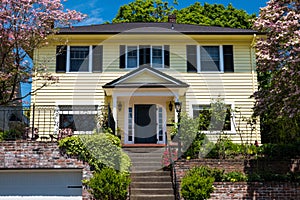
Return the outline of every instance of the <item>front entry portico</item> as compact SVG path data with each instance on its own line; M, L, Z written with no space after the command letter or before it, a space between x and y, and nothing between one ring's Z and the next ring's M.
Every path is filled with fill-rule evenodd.
M176 117L175 110L169 109L169 103L175 102L179 97L183 97L188 86L187 84L156 69L149 67L140 67L115 80L112 81L103 86L105 92L107 97L108 104L112 105L112 112L116 125L115 130L119 130L123 144L166 144L167 132L166 124L174 122Z

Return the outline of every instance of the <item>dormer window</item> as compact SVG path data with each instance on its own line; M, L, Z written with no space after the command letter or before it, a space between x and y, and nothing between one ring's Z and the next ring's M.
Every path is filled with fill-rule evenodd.
M163 45L143 45L135 46L127 45L129 46L124 45L120 45L120 68L125 68L130 69L145 65L149 65L155 68L168 68L169 66L169 46L167 45L161 46Z

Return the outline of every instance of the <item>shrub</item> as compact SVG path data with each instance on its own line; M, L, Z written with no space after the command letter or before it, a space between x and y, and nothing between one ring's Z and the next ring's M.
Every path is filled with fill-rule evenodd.
M4 140L14 140L21 139L22 137L22 132L19 131L14 129L12 129L10 130L4 131L3 135L2 136Z
M88 162L89 164L94 170L99 171L106 166L113 168L119 171L129 171L129 166L130 168L131 162L129 156L124 152L122 150L118 145L120 145L120 139L117 137L107 133L108 134L101 134L85 135L68 137L63 139L59 141L59 147L67 154L73 156L77 156L81 159Z
M185 176L182 179L182 183L181 194L184 199L189 200L202 200L210 198L210 194L214 191L213 184L214 180L215 181L214 177L211 176L211 171L209 168L200 166L202 167L197 167L193 168L187 172Z
M94 198L98 200L125 200L127 197L127 189L130 183L129 175L126 173L122 173L118 172L111 168L103 168L100 172L96 172L93 176L87 183L91 190L90 191Z
M246 181L248 180L247 175L243 174L245 173L240 172L232 171L234 172L229 172L225 174L224 175L223 181L232 182L239 182Z

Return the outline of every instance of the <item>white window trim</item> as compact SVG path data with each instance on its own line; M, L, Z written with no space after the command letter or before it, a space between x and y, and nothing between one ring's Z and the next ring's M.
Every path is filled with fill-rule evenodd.
M232 112L231 113L230 120L231 130L228 130L222 131L226 134L233 134L231 135L237 134L235 127L235 114L234 109L235 111L235 106L234 102L230 102L226 101L223 103L226 105L230 105L231 107ZM193 117L193 105L199 105L210 106L211 104L211 102L206 102L208 101L203 102L195 101L197 102L193 101L195 102L190 102L189 107L189 116L192 117ZM207 134L215 134L220 131L215 132L209 131L201 131L202 133Z
M93 57L93 46L91 45L68 45L67 48L67 54L66 58L67 56L66 67L66 73L87 73L92 73ZM71 72L70 69L71 68L70 65L70 47L73 46L80 46L84 47L88 46L89 48L89 55L88 57L89 61L89 65L88 67L89 71L81 71L77 72L73 71Z
M125 69L132 70L130 69L135 69L139 66L137 66L133 68L128 68L127 64L128 58L128 46L135 46L137 49L137 65L139 65L139 63L140 45L125 45ZM165 61L164 56L164 45L149 45L150 47L150 66L153 67L152 63L153 55L152 57L153 53L153 46L160 46L162 50L162 61L161 66L163 66L156 69L161 69L165 68L164 65Z
M128 103L125 104L124 121L124 129L125 133L124 134L125 140L125 144L134 144L135 142L135 132L134 128L135 120L135 114L134 116L135 111L134 108L136 104L143 104L141 103L134 103L133 105L129 105ZM159 104L155 104L156 106L156 132L157 144L165 144L166 142L166 129L167 131L166 124L166 116L167 118L166 110L163 105ZM159 114L159 108L163 109L162 110L162 122L163 136L163 140L159 141L159 117L158 112ZM129 132L129 125L128 120L129 112L129 108L133 109L132 110L132 121L131 125L132 133L132 141L130 141L128 140Z
M99 115L99 111L98 110L90 111L92 110L86 111L72 111L74 110L68 111L63 111L59 110L59 106L57 106L55 110L55 113L58 113L54 115L54 119L55 125L54 130L54 134L58 134L59 133L59 129L60 121L59 121L61 113L62 114L71 114L69 115L76 114L88 114L93 115L91 114L98 115ZM91 134L94 132L92 131L74 131L75 136L76 135L83 134Z
M197 55L197 73L224 73L224 66L223 49L223 45L197 45L196 51ZM220 57L219 67L220 71L201 71L201 58L200 54L201 52L200 50L201 46L218 46L219 48L219 59Z

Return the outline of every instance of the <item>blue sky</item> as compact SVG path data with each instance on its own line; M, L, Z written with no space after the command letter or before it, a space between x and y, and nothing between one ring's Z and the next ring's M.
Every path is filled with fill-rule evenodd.
M88 15L90 17L83 24L100 24L107 21L111 21L117 13L119 7L130 2L135 1L133 0L76 0L68 0L63 3L66 8L70 9L74 9ZM245 10L247 13L252 14L254 13L258 15L260 6L261 7L267 6L266 5L267 0L207 0L203 1L199 1L202 5L206 2L210 4L222 4L226 6L230 3L236 8ZM195 0L178 0L178 5L174 7L180 9L188 6L198 1ZM173 0L168 0L172 5Z

